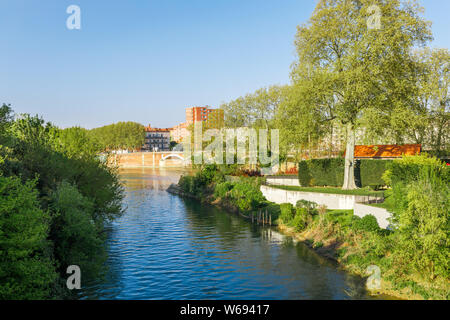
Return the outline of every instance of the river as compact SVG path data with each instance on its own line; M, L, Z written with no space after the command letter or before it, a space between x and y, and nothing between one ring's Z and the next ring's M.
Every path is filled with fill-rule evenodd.
M170 194L165 191L170 184L178 181L181 171L152 169L129 169L120 172L126 188L124 204L127 208L124 215L107 226L107 249L109 257L102 277L82 284L81 299L290 299L372 299L366 292L363 279L340 270L336 264L321 257L303 244L296 242L290 237L281 235L274 229L253 225L240 217L209 206L205 206L195 201Z

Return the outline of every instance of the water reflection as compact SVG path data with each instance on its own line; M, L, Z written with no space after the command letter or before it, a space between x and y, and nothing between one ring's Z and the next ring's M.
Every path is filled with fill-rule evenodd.
M89 299L363 299L368 298L361 278L339 271L335 264L319 256L305 246L271 229L254 225L238 216L226 213L218 209L172 195L165 191L170 184L176 182L183 171L148 169L134 169L120 172L126 187L126 214L108 227L108 248L109 256L104 278L86 284L81 297Z

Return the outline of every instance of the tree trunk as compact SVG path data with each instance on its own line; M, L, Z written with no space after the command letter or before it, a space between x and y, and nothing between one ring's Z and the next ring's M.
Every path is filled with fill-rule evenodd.
M346 147L345 162L344 183L342 189L347 190L352 190L357 188L355 181L354 172L354 159L355 137L355 133L352 124L347 124L347 140Z

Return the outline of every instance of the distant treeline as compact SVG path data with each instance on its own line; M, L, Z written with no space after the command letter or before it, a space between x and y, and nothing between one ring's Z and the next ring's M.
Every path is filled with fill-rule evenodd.
M99 151L103 151L125 149L137 150L141 149L144 144L144 126L141 124L133 122L121 122L109 125L93 129L88 131L88 134Z
M98 159L98 141L94 142L92 132L79 128L60 129L38 117L23 115L14 118L11 109L7 104L0 107L0 300L9 299L33 299L66 298L77 297L66 286L68 265L76 265L80 267L82 275L82 285L87 279L98 276L106 256L104 241L105 237L104 223L120 216L122 212L123 189L114 170ZM116 146L137 145L137 141L130 139L122 145L118 142Z

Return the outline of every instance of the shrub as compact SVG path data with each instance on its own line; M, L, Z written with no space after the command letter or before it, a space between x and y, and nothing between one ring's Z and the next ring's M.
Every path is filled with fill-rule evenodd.
M312 178L310 174L307 161L301 161L298 166L299 167L298 172L299 182L301 186L305 187L309 187Z
M291 224L294 228L296 232L299 232L305 229L306 225L305 219L305 215L307 214L306 210L303 208L300 209L300 211L301 212L297 211L294 218L291 223Z
M305 208L308 212L309 214L313 215L317 213L317 209L318 205L317 203L305 200L298 200L296 204L296 208Z
M280 217L281 212L280 205L275 203L269 202L267 206L264 208L267 210L271 217L272 221L274 221Z
M383 176L385 183L392 187L398 183L407 184L418 179L420 170L423 167L427 167L436 172L438 176L442 176L449 183L450 173L444 162L434 157L429 157L426 153L419 156L405 156L401 159L394 160L394 161L388 163L387 170Z
M423 170L427 171L438 180L441 180L448 185L450 181L450 168L443 162L436 158L430 158L426 154L419 156L406 156L401 159L392 161L388 166L388 169L383 176L383 178L389 186L393 189L387 193L389 196L386 201L387 205L392 208L392 221L394 224L398 224L401 213L407 210L409 203L407 195L408 191L407 189L408 185L416 183L420 178L420 174Z
M450 274L449 270L450 252L449 223L450 201L450 188L448 183L443 176L438 176L438 170L430 166L425 166L420 169L418 180L411 183L406 187L406 198L407 204L403 209L398 212L398 224L399 244L397 252L397 256L402 256L409 260L415 270L433 279L438 275L448 278Z
M62 272L70 265L79 265L84 275L90 277L95 276L102 266L106 256L101 235L101 225L96 225L93 216L93 203L86 198L82 196L76 187L66 182L62 182L51 195L51 208L53 212L53 217L51 237L54 241L55 245L54 251L58 261L60 261Z
M359 231L376 232L380 230L380 228L376 219L375 216L371 215L367 215L360 219L354 219L353 223L352 224L354 229Z
M233 189L234 185L233 183L229 182L222 182L224 183L220 183L215 186L214 194L215 198L227 198L228 195L231 190Z
M294 219L294 208L292 204L288 203L285 203L280 205L280 218L284 223L288 223Z
M351 210L332 210L328 212L327 212L325 216L326 221L333 223L337 223L342 226L345 227L349 227L352 225L354 218L353 211Z
M343 182L344 170L344 158L330 158L328 159L315 159L299 162L299 181L302 186L342 186Z
M323 186L338 187L342 186L343 182L345 162L343 158L330 158L328 159L314 159L300 162L298 175L300 185L304 187L313 186ZM383 174L386 170L386 165L392 161L376 160L358 160L355 164L355 179L359 187L366 187L372 185L376 188L386 184L382 178Z
M193 193L194 177L192 176L181 176L179 181L178 184L179 186L184 192L189 193Z
M311 216L306 208L298 208L297 206L294 219L292 223L292 224L296 230L296 231L300 231L304 229L312 221L312 217Z
M255 210L262 206L266 200L263 195L259 188L251 184L247 183L236 183L230 193L231 197L238 207L242 212L246 212Z
M370 186L372 189L377 190L382 186L386 184L382 177L384 173L387 169L388 164L393 161L389 160L358 160L355 169L355 177L359 177L359 181L358 186L362 187L366 187Z
M29 181L24 184L17 177L5 178L0 176L0 299L46 299L50 297L52 287L57 277L54 264L49 255L50 245L46 239L49 231L50 218L48 213L40 208L35 181Z

